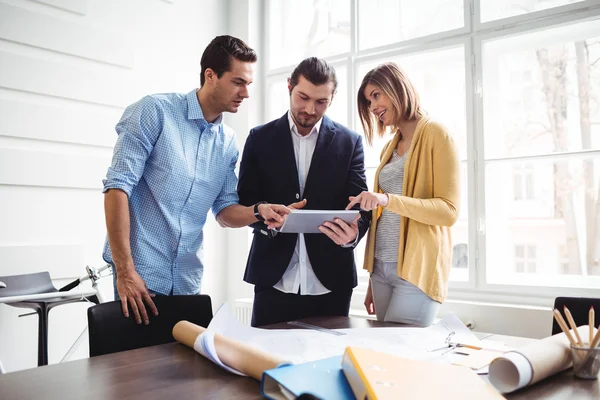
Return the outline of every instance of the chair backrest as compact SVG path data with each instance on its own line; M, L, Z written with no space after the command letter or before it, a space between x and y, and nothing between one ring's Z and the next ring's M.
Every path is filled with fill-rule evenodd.
M185 320L201 326L207 327L213 317L211 300L208 295L178 295L174 296L155 296L153 300L160 314L154 317L148 309L149 325L137 324L132 315L127 319L123 315L120 301L108 302L93 306L88 309L89 345L90 357L167 343L173 342L172 329L177 322Z
M595 318L594 326L598 327L600 323L600 298L565 297L556 297L554 304L554 308L558 309L566 320L562 307L566 306L572 315L576 325L580 326L589 324L589 313L590 307L594 306ZM554 318L553 320L552 331L552 335L562 332L562 330Z

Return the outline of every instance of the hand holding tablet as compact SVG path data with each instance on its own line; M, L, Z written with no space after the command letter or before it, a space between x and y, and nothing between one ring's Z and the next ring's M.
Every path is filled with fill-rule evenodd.
M326 221L333 221L338 218L344 221L348 224L351 224L360 211L356 210L303 210L293 209L288 216L282 227L278 229L278 232L283 233L321 233L318 228Z

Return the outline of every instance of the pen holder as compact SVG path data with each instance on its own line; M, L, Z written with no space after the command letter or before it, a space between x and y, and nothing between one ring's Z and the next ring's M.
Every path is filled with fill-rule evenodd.
M598 375L600 371L600 348L596 347L593 348L576 346L577 345L571 345L571 353L573 364L574 376L583 379L598 379Z

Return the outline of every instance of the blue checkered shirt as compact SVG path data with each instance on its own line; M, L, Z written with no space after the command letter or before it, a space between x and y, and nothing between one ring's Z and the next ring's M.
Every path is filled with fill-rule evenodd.
M108 170L103 190L120 189L129 196L131 250L136 269L150 290L163 294L197 294L200 290L203 271L203 229L209 208L216 215L225 208L239 202L236 191L237 179L235 168L239 153L235 143L234 132L222 123L222 116L214 123L208 123L204 118L194 90L186 95L173 93L147 96L127 108L116 127L118 135L111 165ZM113 264L112 256L107 238L102 256L106 262Z

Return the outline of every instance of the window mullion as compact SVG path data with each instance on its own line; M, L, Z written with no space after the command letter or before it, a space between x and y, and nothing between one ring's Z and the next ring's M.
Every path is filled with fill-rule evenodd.
M472 141L469 147L472 151L473 173L470 182L474 188L469 190L473 207L470 207L470 228L474 246L473 252L475 261L474 267L470 277L473 281L476 290L482 290L486 282L486 252L485 245L486 241L485 224L485 166L483 162L484 149L483 128L482 58L482 42L477 36L473 35L471 37L469 58L472 64L471 75L471 89L468 96L471 100L472 114L471 124L474 128L472 136ZM475 0L474 8L475 14L471 17L478 21L479 0Z
M358 4L358 0L351 0L351 14L350 18L351 26L350 33L351 31L351 50L347 62L347 75L348 79L347 82L348 98L349 100L347 105L348 109L348 115L347 126L353 130L358 130L355 126L355 119L353 116L356 109L356 102L354 94L356 86L357 72L357 67L356 56L358 52L359 42L359 25Z

